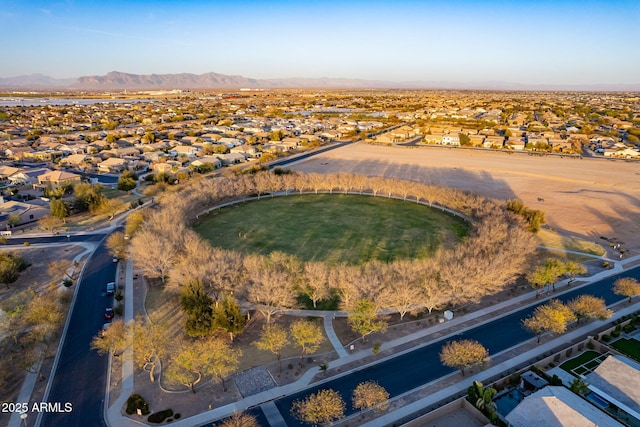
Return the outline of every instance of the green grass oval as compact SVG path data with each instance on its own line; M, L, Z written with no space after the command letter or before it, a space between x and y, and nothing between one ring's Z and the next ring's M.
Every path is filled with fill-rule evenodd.
M341 263L359 264L374 260L389 261L393 260L430 257L440 245L449 248L469 233L469 225L462 219L438 209L407 201L368 196L319 194L321 195L291 195L246 202L216 210L201 219L193 228L214 246L246 253L267 254L276 250L295 255L303 261L319 261L331 264Z

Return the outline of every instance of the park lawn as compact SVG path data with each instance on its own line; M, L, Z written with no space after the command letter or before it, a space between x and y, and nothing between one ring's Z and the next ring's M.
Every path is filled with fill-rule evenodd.
M611 344L611 348L612 347L635 360L640 362L640 341L633 339L620 338Z
M194 229L214 246L246 253L266 254L277 251L293 254L303 261L319 261L334 265L342 262L356 264L377 260L388 262L397 259L425 258L430 256L441 246L451 248L463 237L468 234L469 226L464 220L444 212L415 203L380 197L351 195L322 194L318 195L293 195L272 198L268 197L219 209L202 218Z
M575 369L580 366L594 359L601 355L598 352L589 350L584 352L578 356L572 359L568 360L560 365L560 368L570 373Z

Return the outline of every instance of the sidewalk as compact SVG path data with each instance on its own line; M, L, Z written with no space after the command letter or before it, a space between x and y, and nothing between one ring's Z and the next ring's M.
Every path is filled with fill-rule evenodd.
M452 374L424 386L436 388L429 396L399 408L365 425L376 426L383 424L393 424L423 408L428 407L465 391L471 381L483 381L501 374L544 353L592 330L601 327L612 320L634 311L640 307L640 302L615 313L614 317L605 321L592 322L508 359L472 376L462 378L457 382L446 387L439 385L446 381L451 381ZM420 339L437 334L439 339L455 334L469 327L464 325L469 322L474 326L492 320L496 312L504 311L509 312L520 309L524 306L539 303L568 291L623 271L626 265L633 266L640 261L640 255L620 261L609 260L615 267L581 280L582 285L566 286L552 295L544 295L537 299L533 291L474 312L385 343L381 347L381 351L391 353L383 358L376 358L371 364L411 351L416 346L411 344ZM312 367L296 382L262 392L227 405L210 410L188 418L174 421L172 425L179 427L189 427L203 424L226 417L234 413L256 406L262 406L271 426L284 426L282 417L271 401L285 395L295 393L305 389L320 371ZM335 333L332 322L333 318L347 316L345 312L324 312L304 310L288 310L287 314L303 316L322 316L327 335L340 358L332 361L330 371L354 363L360 369L369 365L365 360L373 355L370 350L364 350L351 354L347 352ZM105 418L108 426L129 427L145 425L122 415L121 409L133 390L133 363L130 351L125 354L122 384L123 388L119 398L109 407L109 391L107 386L105 402ZM133 321L133 271L131 262L127 261L125 279L125 308L124 319L127 323ZM337 375L328 375L321 383L342 375L348 375L349 369ZM557 286L568 283L567 279L558 283ZM349 417L339 424L354 420ZM401 399L403 395L396 397L391 401ZM416 393L415 389L406 394Z
M128 398L134 392L134 380L133 351L129 347L122 356L123 358L121 390L119 397L110 406L110 389L111 357L110 355L108 377L106 385L104 404L104 416L107 426L118 427L131 427L145 425L123 415L122 410ZM125 324L130 324L134 321L133 308L133 262L127 259L125 267L124 300L124 320ZM130 342L132 339L131 333L128 338Z

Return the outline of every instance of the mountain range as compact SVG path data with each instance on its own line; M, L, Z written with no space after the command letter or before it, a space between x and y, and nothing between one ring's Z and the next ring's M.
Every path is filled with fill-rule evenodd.
M541 84L524 84L495 81L468 83L432 81L420 81L398 82L375 80L332 78L299 78L257 79L234 75L228 75L211 72L202 74L181 73L177 74L156 74L142 75L113 71L101 76L85 76L67 79L57 79L40 74L4 78L0 78L0 88L41 90L45 89L92 90L157 90L180 89L237 89L241 88L264 89L289 88L342 89L448 89L471 90L550 91L640 91L640 84L557 85Z

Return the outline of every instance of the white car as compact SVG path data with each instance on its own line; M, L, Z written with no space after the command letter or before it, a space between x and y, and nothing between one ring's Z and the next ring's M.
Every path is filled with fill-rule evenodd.
M118 257L113 256L115 257L112 258L112 262L114 263L117 263L119 261Z
M115 282L108 282L106 286L106 293L107 295L111 295L114 294L115 290Z

